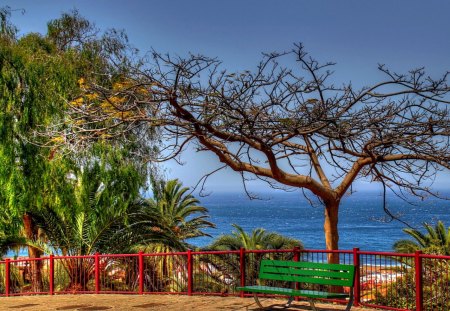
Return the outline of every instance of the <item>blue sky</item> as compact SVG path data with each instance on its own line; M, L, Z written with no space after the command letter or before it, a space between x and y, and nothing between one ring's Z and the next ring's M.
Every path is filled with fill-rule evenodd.
M199 53L220 58L226 67L232 70L253 69L256 65L262 52L290 50L295 42L302 42L311 55L321 61L337 61L335 80L352 83L359 86L367 85L382 78L376 69L378 63L384 63L394 70L401 71L424 66L429 74L436 76L450 69L450 1L394 1L390 0L372 1L303 1L299 0L271 1L240 1L236 0L220 1L172 1L122 1L108 0L92 1L0 0L0 6L8 5L13 9L25 9L25 15L15 11L12 19L22 33L33 32L45 32L47 21L59 17L62 12L77 8L83 16L96 23L99 28L104 29L113 27L125 29L132 44L144 52L152 48L162 52L184 55L189 52ZM179 177L186 185L193 185L201 175L217 166L217 161L210 155L199 155L188 152L184 158L186 165L180 167L172 163L167 164L169 177ZM214 191L237 190L242 188L237 175L229 170L210 178L208 189ZM450 172L439 175L437 186L441 188L450 183Z

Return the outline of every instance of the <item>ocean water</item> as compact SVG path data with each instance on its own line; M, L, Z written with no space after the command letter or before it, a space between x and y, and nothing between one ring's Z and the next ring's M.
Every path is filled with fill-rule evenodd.
M249 232L256 228L262 228L301 240L307 249L325 249L325 245L323 229L324 209L318 203L314 208L298 193L275 192L268 194L262 194L259 200L250 200L244 193L214 193L206 197L199 198L201 202L209 211L209 220L215 224L217 228L204 230L213 237L204 237L187 240L196 247L203 247L212 242L214 238L222 234L229 234L234 229L231 224L237 224ZM392 246L395 241L410 237L401 231L406 225L396 220L391 220L383 210L381 194L376 192L358 192L344 198L341 203L339 219L340 249L351 249L355 247L368 251L392 251ZM422 224L426 222L434 225L438 220L442 220L446 226L450 227L450 202L434 198L423 201L412 198L414 205L409 204L394 196L390 196L387 201L390 211L408 224L420 230L424 230ZM27 256L24 249L19 255ZM12 257L14 253L8 253L8 257Z
M301 194L282 192L262 195L263 200L251 200L244 194L228 193L214 194L200 199L202 205L208 208L211 221L216 224L216 229L206 230L211 236L216 237L222 234L228 234L234 229L231 224L237 224L247 231L251 231L255 228L262 228L301 240L307 249L325 249L325 242L323 230L324 208L318 204L314 207L308 204ZM339 219L339 249L351 249L358 246L361 250L374 251L392 251L394 241L410 237L401 230L407 226L396 220L391 220L383 210L383 198L379 192L358 192L344 198L341 203ZM410 225L423 231L423 222L434 224L441 219L446 226L450 227L450 201L431 198L421 201L412 197L413 206L395 196L390 196L387 201L387 205L391 212ZM208 237L203 237L190 240L191 244L202 247L211 243L213 239Z

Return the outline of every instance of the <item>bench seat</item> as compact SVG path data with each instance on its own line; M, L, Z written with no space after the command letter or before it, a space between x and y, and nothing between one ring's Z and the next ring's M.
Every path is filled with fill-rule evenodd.
M266 286L260 286L257 285L253 286L237 287L237 290L255 293L260 293L281 295L290 296L294 296L310 298L321 298L325 299L342 298L348 298L349 296L348 294L340 293L335 293L319 291L309 290L299 290L287 288Z

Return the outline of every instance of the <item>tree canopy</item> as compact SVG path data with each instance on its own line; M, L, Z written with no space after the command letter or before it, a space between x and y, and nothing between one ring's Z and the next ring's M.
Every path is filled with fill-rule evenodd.
M71 119L51 129L64 137L64 141L80 145L96 139L100 135L116 135L138 127L157 128L161 131L163 145L160 160L177 159L190 143L199 152L212 152L225 167L229 167L240 174L245 185L250 178L258 178L277 188L293 187L307 190L321 200L325 207L325 233L327 249L338 249L338 214L340 201L355 180L360 178L381 183L405 199L412 195L423 197L436 194L429 188L436 173L450 168L449 139L449 97L448 72L437 78L428 77L422 67L404 74L393 72L383 65L377 67L386 78L374 85L356 89L348 82L338 86L332 82L332 63L322 64L307 54L302 45L296 45L291 52L265 54L255 71L227 72L216 59L194 54L184 58L154 53L152 59L130 67L128 74L118 87L87 82L82 104L71 101ZM79 125L70 132L58 131L58 126L65 126L81 119ZM89 99L88 94L96 94L96 99ZM295 60L294 64L288 62L290 58ZM110 126L104 126L106 120Z

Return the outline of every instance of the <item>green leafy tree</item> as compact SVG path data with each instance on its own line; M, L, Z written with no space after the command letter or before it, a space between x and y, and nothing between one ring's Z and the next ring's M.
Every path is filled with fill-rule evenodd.
M52 197L51 192L51 185L53 177L50 173L64 174L64 170L58 171L54 169L61 158L50 161L51 155L50 150L40 148L33 134L39 124L45 125L49 123L54 115L64 106L63 97L72 96L75 83L71 59L63 57L57 52L51 42L37 34L30 34L18 39L1 35L0 54L0 92L2 96L0 112L0 180L0 203L2 210L13 217L21 219L23 224L22 231L27 239L31 241L38 241L39 233L30 215L31 211L38 209L48 204ZM40 261L34 261L32 265L33 290L40 291L42 286L40 282ZM39 249L29 246L28 251L31 258L39 257L41 253Z
M118 243L119 235L124 231L128 221L128 216L136 205L132 204L139 195L139 191L145 180L133 166L127 167L122 163L117 162L115 167L110 163L95 162L80 171L78 175L73 174L67 182L72 189L72 202L63 209L53 207L49 207L38 210L31 215L45 236L44 242L49 246L45 249L53 250L53 252L71 256L88 255L98 252L103 253L118 253L131 246Z
M420 250L426 253L433 254L450 255L450 227L447 229L442 221L438 221L434 228L431 224L424 223L423 225L427 233L423 233L419 230L408 228L402 230L415 240L404 239L396 242L393 247L396 252L405 253L411 253Z
M188 187L183 187L179 180L175 179L166 182L162 181L154 183L154 198L142 202L142 208L139 215L141 230L144 236L142 245L142 249L153 252L176 251L183 251L189 248L188 240L195 237L210 236L202 230L209 228L215 228L214 224L207 220L208 216L207 214L208 210L204 207L199 205L200 201L190 194Z
M91 157L100 157L104 165L112 165L112 161L119 163L124 159L133 159L130 153L137 149L145 154L149 150L135 142L128 144L128 139L138 132L123 136L115 145L108 143L106 137L102 137L92 148L80 148L76 145L71 146L73 153L68 156L59 152L54 148L41 148L49 143L47 139L37 135L40 128L56 123L62 123L66 130L75 123L68 124L64 123L68 103L67 98L74 98L83 91L83 79L91 77L93 72L102 73L105 81L120 74L120 70L110 65L111 59L117 61L125 44L118 32L111 36L96 37L97 31L93 25L74 11L48 23L48 34L44 36L36 33L29 34L17 39L15 27L9 23L10 9L6 8L0 11L1 24L0 45L0 91L2 98L0 105L0 190L0 209L11 217L6 224L22 222L21 226L8 226L9 231L5 233L8 237L22 233L27 242L29 257L34 258L42 256L42 249L33 245L38 244L41 236L41 231L32 216L41 210L46 211L70 208L74 189L67 180L67 176L78 173L82 167L89 164ZM33 290L38 292L42 289L40 261L33 261L31 266ZM112 148L123 152L122 159L107 158ZM141 173L146 174L146 166L134 160L135 166L142 168ZM62 143L59 137L55 137L50 144L58 144ZM103 154L92 155L95 149L103 149Z
M302 244L299 240L287 237L274 232L267 232L265 229L261 228L254 229L250 234L246 232L238 224L233 224L235 231L228 235L223 235L217 238L212 244L207 247L207 249L218 250L239 250L240 248L244 248L250 250L273 249L291 249L295 247L303 248Z
M110 162L94 162L80 171L78 175L72 175L69 182L73 188L73 203L64 209L50 207L38 210L31 215L43 234L42 251L49 251L72 256L91 255L97 252L102 253L120 253L131 248L132 239L128 239L123 236L129 236L127 228L128 217L135 205L131 204L139 194L139 190L144 180L132 165L128 167L118 160L115 166ZM94 269L93 260L89 258L71 258L60 261L68 275L69 281L67 288L74 290L86 290L88 283L93 277Z

